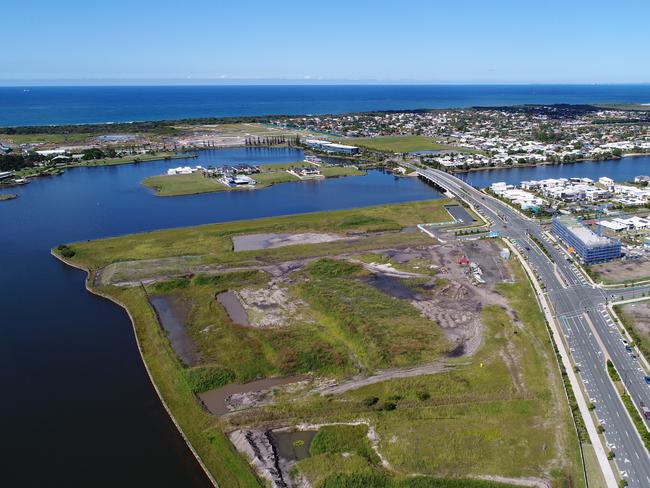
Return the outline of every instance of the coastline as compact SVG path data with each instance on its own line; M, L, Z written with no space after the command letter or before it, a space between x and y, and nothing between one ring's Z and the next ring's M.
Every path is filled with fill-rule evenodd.
M51 249L50 254L66 265L85 272L86 276L84 281L86 290L90 293L105 299L121 307L127 314L130 320L137 348L143 365L149 379L163 407L187 446L212 485L216 488L220 488L217 482L188 438L170 409L154 379L153 375L147 363L137 331L135 320L127 306L116 298L101 292L93 288L90 284L90 280L93 272L71 262L62 256L60 256Z

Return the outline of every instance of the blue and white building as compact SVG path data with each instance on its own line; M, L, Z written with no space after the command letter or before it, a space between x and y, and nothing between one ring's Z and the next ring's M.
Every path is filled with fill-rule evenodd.
M573 248L578 258L585 264L589 265L613 260L621 257L621 244L618 240L596 234L590 229L572 217L565 216L555 217L552 221L552 230L566 245Z

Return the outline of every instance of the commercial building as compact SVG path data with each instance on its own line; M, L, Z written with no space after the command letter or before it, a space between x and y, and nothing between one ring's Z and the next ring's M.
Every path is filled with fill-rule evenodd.
M607 261L621 257L621 245L620 241L596 234L591 230L575 219L567 216L553 217L552 224L552 230L577 256L582 262L588 265Z
M304 141L306 145L315 149L327 152L347 154L356 154L360 151L358 147L334 143L329 141L314 139L308 139Z

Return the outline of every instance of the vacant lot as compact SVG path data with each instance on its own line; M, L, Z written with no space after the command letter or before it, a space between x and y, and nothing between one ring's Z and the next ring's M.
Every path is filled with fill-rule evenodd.
M616 311L641 351L646 357L650 357L650 301L641 301L622 305L616 305Z
M590 273L593 279L598 282L602 281L607 284L632 282L650 279L650 259L645 258L630 260L617 260L605 263L590 266Z
M383 137L361 138L352 138L344 139L341 143L364 147L380 151L403 153L407 152L424 151L429 150L433 151L444 150L451 150L461 152L472 152L472 150L458 146L439 143L436 139L423 136L385 136Z
M153 176L145 179L142 183L145 186L151 188L160 196L175 196L228 190L228 187L220 182L215 178L207 178L200 172L195 172L190 174Z

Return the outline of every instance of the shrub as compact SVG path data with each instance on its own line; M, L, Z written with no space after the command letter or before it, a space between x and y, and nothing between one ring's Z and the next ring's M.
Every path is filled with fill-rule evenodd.
M70 258L74 256L76 254L74 250L71 249L71 248L64 244L61 244L56 248L58 252L59 251L60 255L66 258Z
M179 288L183 288L187 287L190 283L189 279L183 278L177 278L179 279L174 279L155 283L153 287L156 291L163 292L167 292Z
M384 402L382 409L386 411L392 411L396 409L397 407L396 403L392 402Z
M348 262L329 259L320 259L308 266L311 275L317 278L330 278L350 276L360 271L362 267Z
M371 397L366 397L366 398L362 400L362 404L365 406L369 407L375 405L379 400L379 398L374 396L369 396Z
M234 372L225 368L213 367L200 367L186 370L185 371L186 378L193 392L198 393L217 388L234 381L235 377Z
M418 400L423 401L429 400L431 396L429 392L425 391L418 391L416 394Z

